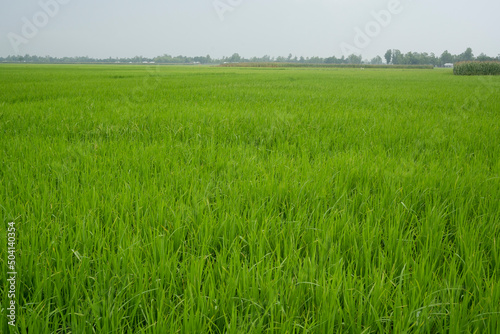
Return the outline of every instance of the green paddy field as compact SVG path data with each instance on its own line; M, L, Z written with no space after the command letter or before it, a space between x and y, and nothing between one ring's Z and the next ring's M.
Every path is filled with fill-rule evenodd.
M167 66L0 65L0 333L474 333L500 333L500 77L458 77L449 70L171 67ZM12 221L16 229L16 326L8 326L8 229Z

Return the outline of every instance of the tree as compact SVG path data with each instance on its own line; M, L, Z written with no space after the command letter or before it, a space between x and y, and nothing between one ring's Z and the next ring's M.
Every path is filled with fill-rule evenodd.
M452 63L453 61L453 57L446 49L440 57L441 65L443 65L447 63Z
M417 53L418 52L408 52L404 57L404 63L408 65L415 65L419 64L423 62L423 59L421 58L425 57L425 55Z
M241 58L239 54L238 53L234 53L228 60L228 62L232 62L237 63L241 61Z
M350 64L361 64L362 62L362 56L357 56L353 54L347 57L349 65Z
M392 64L397 65L403 64L404 62L404 57L400 50L397 50L397 49L393 51L392 56Z
M409 52L405 54L403 60L404 58L403 63L407 65L410 65L414 63L414 58L412 53L410 52Z
M469 46L466 51L459 56L459 59L462 61L472 61L474 60L474 56L471 48Z
M439 60L438 59L435 55L434 53L431 53L429 57L430 63L435 66L437 66L439 64Z
M323 63L324 61L324 60L316 56L314 57L309 58L308 62L311 63L317 64L319 63Z
M386 61L386 62L388 65L391 64L392 58L392 50L388 49L384 56L384 57Z
M335 63L339 63L340 61L334 56L330 57L329 57L324 60L325 63L333 64Z
M477 58L478 61L490 61L495 60L494 58L490 57L483 53L481 53Z
M371 64L375 65L379 65L383 64L382 58L379 56L377 56L373 58L370 62Z

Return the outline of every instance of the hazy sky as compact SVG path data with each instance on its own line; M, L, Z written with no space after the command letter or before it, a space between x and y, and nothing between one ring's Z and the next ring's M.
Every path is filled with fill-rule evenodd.
M494 0L446 0L442 1L420 0L213 0L135 0L0 0L0 57L15 54L49 55L53 56L130 57L137 55L152 57L165 54L193 56L209 54L213 57L229 56L236 52L245 57L269 55L274 56L286 56L290 53L297 56L340 56L352 50L366 58L383 55L387 49L399 49L404 53L409 51L442 53L445 49L456 55L471 47L476 56L483 52L490 56L500 55L500 1Z

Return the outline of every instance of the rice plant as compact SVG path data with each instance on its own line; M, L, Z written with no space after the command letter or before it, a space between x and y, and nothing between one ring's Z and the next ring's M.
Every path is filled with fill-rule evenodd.
M485 82L452 75L450 71L259 68L129 66L72 66L0 65L0 264L0 286L2 299L0 331L7 333L474 333L499 333L500 327L500 100L498 76ZM7 325L7 222L17 223L17 326Z

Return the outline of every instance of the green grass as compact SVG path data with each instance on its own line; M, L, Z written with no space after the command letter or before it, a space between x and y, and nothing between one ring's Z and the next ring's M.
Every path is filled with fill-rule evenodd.
M0 70L0 258L1 331L7 333L496 333L500 332L500 77L476 78L453 76L452 71L405 70L222 68L115 66L39 66L1 65ZM17 262L17 329L6 325L6 230L8 221L15 221L18 229Z

